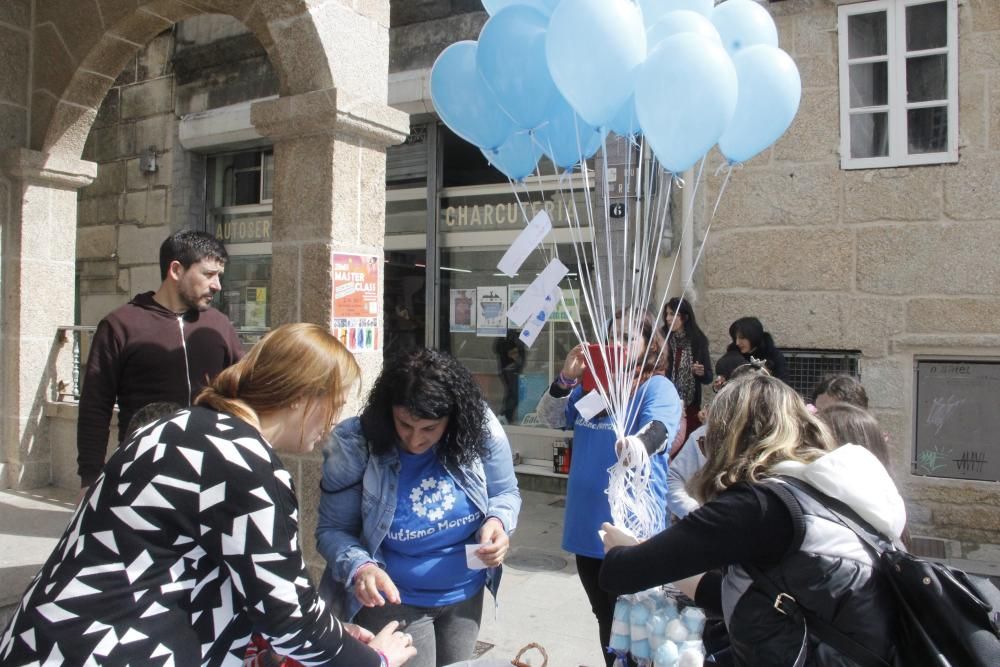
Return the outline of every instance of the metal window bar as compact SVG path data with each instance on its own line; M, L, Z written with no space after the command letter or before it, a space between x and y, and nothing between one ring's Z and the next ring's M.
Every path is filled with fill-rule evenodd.
M91 341L96 331L97 326L58 326L57 331L57 340L61 345L71 341L72 347L72 367L70 379L59 378L57 383L58 389L57 401L79 401L83 378L85 374L86 358L89 353ZM251 340L255 340L263 335L268 330L252 329L236 329L237 333L246 348L251 347L246 343L247 337L252 336Z
M860 359L861 355L860 351L823 350L811 349L782 349L787 364L788 382L805 400L811 402L814 398L812 394L817 383L827 374L846 374L861 379Z

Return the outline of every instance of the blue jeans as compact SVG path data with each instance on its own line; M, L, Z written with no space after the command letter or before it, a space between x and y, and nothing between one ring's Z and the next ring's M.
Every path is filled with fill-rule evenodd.
M472 658L480 626L484 594L483 588L475 596L456 604L439 607L418 607L405 604L395 605L387 604L382 607L362 607L353 621L375 634L389 622L395 620L400 622L400 629L410 634L418 652L416 657L407 662L407 667L440 667Z

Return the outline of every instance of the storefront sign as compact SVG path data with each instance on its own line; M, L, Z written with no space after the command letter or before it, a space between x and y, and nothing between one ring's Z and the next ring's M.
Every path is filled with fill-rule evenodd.
M333 309L332 326L334 332L345 346L352 351L380 349L379 312L380 301L378 291L380 260L377 256L334 253L333 258Z
M271 219L267 217L257 218L225 220L216 224L214 235L225 243L271 242Z
M569 224L569 219L566 207L553 201L537 202L524 202L524 212L528 220L522 214L521 206L515 202L509 203L453 206L449 206L443 210L444 222L448 228L476 227L481 228L512 228L517 229L525 227L528 221L544 210L554 225Z

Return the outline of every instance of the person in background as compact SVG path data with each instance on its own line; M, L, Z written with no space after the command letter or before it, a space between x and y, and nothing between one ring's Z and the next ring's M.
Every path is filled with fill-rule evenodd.
M581 415L574 405L583 395L581 379L587 366L583 344L570 351L558 377L540 399L536 412L544 426L573 430L573 454L570 467L565 508L562 548L576 556L578 574L598 623L601 648L608 667L613 664L614 656L605 652L610 642L612 615L618 595L601 590L597 579L604 553L598 531L602 523L612 519L607 493L610 469L617 462L617 451L621 444L616 438L611 418L605 411L588 420ZM632 383L629 413L636 416L627 427L627 436L637 438L650 456L652 466L651 489L661 507L666 508L667 447L676 439L683 416L683 405L673 385L664 375L666 358L660 354L665 341L654 317L649 312L642 314L634 331L625 333L622 342L633 359L642 359L645 363L638 364ZM627 318L618 313L611 329L625 332Z
M496 356L498 373L504 388L501 413L508 424L517 424L517 410L520 398L520 386L519 379L525 365L526 360L527 346L521 341L518 330L508 329L505 337L496 339L492 348Z
M305 455L330 430L361 370L352 356L326 329L314 324L286 324L268 333L240 362L222 371L198 396L194 406L161 418L132 435L113 455L79 507L58 544L18 606L0 645L0 660L4 665L53 664L146 665L166 656L179 666L240 664L251 632L260 633L277 651L305 664L344 667L396 667L416 653L407 636L390 623L376 635L345 624L329 613L312 586L299 546L298 509L292 478L277 454Z
M243 356L243 349L233 325L225 315L211 307L214 296L221 288L220 282L228 256L223 243L206 232L183 230L167 238L160 247L159 258L162 283L157 290L138 294L128 303L111 312L100 321L92 342L80 397L77 433L78 471L83 489L89 487L101 472L106 459L112 415L116 400L119 408L118 445L130 434L127 427L136 411L148 403L166 401L189 406L208 381Z
M746 362L757 359L765 362L771 375L783 381L787 381L787 370L784 355L776 346L771 334L764 330L762 323L755 317L743 317L734 321L730 326L729 331L732 342L728 349L737 350L743 355Z
M665 307L663 315L664 333L667 343L666 358L667 356L666 376L674 385L684 403L685 411L685 426L689 434L701 426L700 412L702 405L702 386L713 382L712 366L708 339L698 326L693 310L689 302L677 296L669 300Z
M813 390L813 402L816 408L821 411L825 408L836 403L847 403L867 411L869 404L869 400L865 388L857 378L844 374L831 374L823 377Z
M471 659L479 629L486 587L496 596L501 570L521 505L508 439L469 371L447 353L421 348L384 365L360 416L343 421L326 442L317 532L317 548L327 562L320 591L344 617L372 630L396 619L402 622L419 652L413 666L433 667ZM481 565L466 560L470 550Z
M885 661L893 660L896 609L892 590L859 537L820 502L782 477L793 477L846 504L876 531L870 537L883 543L898 539L906 519L902 499L884 468L868 450L854 445L837 446L826 425L807 410L804 402L790 386L765 374L755 373L731 380L712 403L705 442L707 462L692 482L693 493L704 504L682 520L641 544L609 523L604 526L606 554L600 576L601 586L610 593L627 594L673 582L705 609L722 612L730 638L733 662L738 666L785 665L845 665L854 663L835 648L809 635L800 620L780 609L763 580L768 578L788 596Z
M714 391L718 393L730 378L736 369L747 364L747 362L743 355L736 349L730 349L716 362L715 370L715 374L712 385Z
M818 411L818 415L830 429L837 445L852 444L860 446L868 450L880 461L891 476L891 462L887 436L882 430L876 418L867 410L847 402L835 402ZM910 535L908 529L904 528L901 535L901 542L909 549L910 545ZM857 387L864 391L856 380Z

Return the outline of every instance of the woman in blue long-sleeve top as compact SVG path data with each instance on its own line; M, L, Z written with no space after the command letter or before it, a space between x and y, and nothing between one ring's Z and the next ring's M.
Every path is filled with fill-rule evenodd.
M470 659L478 633L485 587L496 594L501 568L521 504L508 439L469 372L451 356L435 350L417 350L385 364L360 417L344 421L335 429L324 450L324 468L317 536L318 548L328 562L321 590L340 613L366 627L382 627L384 618L403 622L419 653L412 665L432 667ZM472 569L467 562L466 547L472 544L485 569Z

